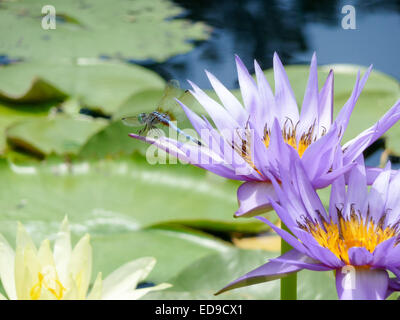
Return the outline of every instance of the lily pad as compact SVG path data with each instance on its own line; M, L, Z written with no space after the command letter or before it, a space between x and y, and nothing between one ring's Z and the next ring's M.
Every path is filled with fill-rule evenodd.
M20 148L41 156L47 155L53 153L59 155L73 155L78 153L83 144L87 141L89 137L93 135L107 125L107 121L103 119L93 119L85 116L71 117L62 115L53 117L33 119L29 119L15 124L8 128L6 134L9 143Z
M13 105L5 103L0 103L0 156L3 156L5 154L7 147L6 139L5 130L14 123L24 120L28 118L43 118L47 116L49 108L53 104L42 104L33 106L31 105Z
M97 158L99 159L114 156L124 156L132 154L135 150L144 155L148 147L148 145L140 141L130 138L128 135L138 129L129 127L128 127L123 124L121 120L124 117L136 115L142 112L150 112L155 110L157 105L163 94L163 90L158 89L149 89L134 94L126 100L114 114L110 125L106 127L89 139L82 149L79 155L83 158Z
M227 252L232 246L218 239L202 234L180 228L176 230L166 230L154 229L124 233L109 233L102 234L96 233L91 238L94 256L94 268L96 272L101 271L107 274L111 272L121 265L131 260L145 256L151 256L157 258L157 264L147 280L156 283L164 282L168 279L176 275L194 262L211 254Z
M41 221L45 224L60 221L67 213L71 221L82 224L98 220L126 231L139 229L150 226L174 223L204 229L225 232L245 232L256 233L266 229L266 225L254 219L234 219L233 214L237 208L236 192L238 183L220 178L205 171L188 165L171 164L167 165L151 165L144 159L138 156L131 160L69 163L44 163L38 166L22 166L2 161L0 168L0 213L0 220Z
M32 81L29 88L25 92L13 94L8 94L0 90L0 100L16 103L21 103L28 102L32 103L54 101L61 101L66 98L66 94L60 91L56 88L50 84L46 82L41 79L32 79ZM0 71L1 74L1 68Z
M130 96L145 89L155 88L162 89L165 82L155 73L139 66L123 63L102 61L98 59L77 59L76 61L65 59L61 61L53 61L49 58L49 61L32 61L9 65L0 69L0 99L9 100L16 102L34 102L70 96L79 98L81 105L101 112L105 114L112 114ZM46 90L42 89L45 85Z
M0 44L0 51L13 57L46 60L50 57L73 58L80 57L119 56L139 60L152 59L156 61L163 61L172 56L186 52L192 49L194 45L189 41L206 39L208 35L208 29L203 23L191 23L184 19L172 19L182 13L182 9L168 1L162 0L149 1L143 0L116 0L111 2L107 0L71 0L67 1L59 0L54 0L50 2L56 11L56 24L55 29L42 29L42 20L47 21L46 14L42 14L42 8L46 5L50 5L48 1L41 0L37 1L20 0L18 1L3 1L0 10L0 29L4 32Z
M217 296L213 295L229 283L246 273L265 263L270 259L276 257L276 254L266 253L265 251L253 250L245 250L233 248L227 252L210 255L195 261L176 276L168 280L173 286L163 292L151 293L143 299L164 299L169 300L198 299L226 299L230 300L237 299L241 300L254 299L269 299L274 300L280 298L280 281L277 280L241 288L226 292ZM298 275L298 299L321 299L328 300L337 298L335 286L335 280L332 272L315 272L303 270Z

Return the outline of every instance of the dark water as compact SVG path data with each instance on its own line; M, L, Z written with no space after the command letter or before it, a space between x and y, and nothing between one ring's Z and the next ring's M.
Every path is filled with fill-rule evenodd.
M209 0L174 0L177 4L186 9L183 17L196 21L203 21L213 28L210 39L198 44L194 50L188 53L174 57L164 63L149 66L165 77L179 80L183 87L187 86L186 79L190 79L203 88L211 88L203 71L207 69L215 75L229 88L237 88L237 78L234 63L234 53L238 54L252 72L253 59L257 60L264 69L272 67L272 54L276 50L285 64L296 64L309 63L313 51L317 52L319 64L346 63L365 65L374 64L374 68L400 79L400 61L399 57L400 47L400 0L374 1L367 0L351 1L317 1L305 0L301 1L253 0L240 1L228 0L213 1ZM342 7L347 4L354 5L356 13L356 30L344 30L341 26L341 21L344 16L341 12Z

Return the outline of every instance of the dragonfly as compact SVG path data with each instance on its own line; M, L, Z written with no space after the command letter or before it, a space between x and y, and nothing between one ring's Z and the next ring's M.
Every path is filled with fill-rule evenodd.
M171 128L188 139L201 146L202 144L199 140L186 133L174 124L172 121L177 119L173 110L180 108L180 107L175 98L182 102L189 96L192 94L187 90L182 93L177 80L170 80L167 84L163 95L155 111L147 113L141 113L135 116L129 116L121 119L124 125L132 127L141 128L137 134L146 135L149 131L157 128L160 124Z

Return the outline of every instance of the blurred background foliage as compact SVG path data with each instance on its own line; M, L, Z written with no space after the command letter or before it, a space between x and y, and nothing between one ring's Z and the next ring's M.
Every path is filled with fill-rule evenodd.
M279 250L279 239L266 226L252 219L233 219L237 207L236 192L239 183L221 178L194 167L181 164L151 165L144 159L148 146L127 136L133 129L124 126L119 119L125 116L154 110L163 95L167 79L178 79L185 90L187 77L206 89L210 89L203 71L206 67L225 83L240 100L233 58L237 52L252 72L252 59L256 58L264 68L266 76L273 87L272 53L278 51L286 68L300 106L308 76L308 65L312 51L316 50L320 62L319 77L321 85L332 67L335 72L335 115L350 95L358 68L364 73L369 64L374 63L375 68L368 81L352 116L345 141L376 122L399 98L400 63L398 59L399 41L388 36L399 24L399 1L353 1L357 11L358 30L352 31L340 29L342 1L249 1L85 0L0 0L0 232L14 244L16 221L22 221L37 242L46 237L54 238L63 217L68 214L75 239L87 232L91 233L94 250L94 274L101 270L104 275L123 263L137 257L154 256L159 262L149 278L150 284L167 281L174 285L171 289L146 296L155 299L212 299L215 292L232 280L276 255ZM305 299L336 299L332 273L304 272L300 274L299 297ZM390 159L396 164L400 155L400 125L398 124L366 152L368 165L378 166ZM279 299L279 281L231 291L217 298L226 299ZM56 30L41 29L41 8L49 3L57 9ZM204 114L200 106L190 96L186 103L195 111ZM180 128L191 128L187 120L179 122ZM321 194L326 200L328 190L322 190ZM272 212L270 218L277 221Z

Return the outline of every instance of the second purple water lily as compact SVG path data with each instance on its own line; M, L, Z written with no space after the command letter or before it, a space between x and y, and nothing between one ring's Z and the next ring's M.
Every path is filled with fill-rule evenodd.
M287 242L292 246L292 250L241 277L224 288L220 292L280 278L304 269L319 271L335 270L337 294L340 299L365 299L369 300L384 299L394 291L400 291L400 171L393 175L390 169L390 164L379 174L368 193L366 169L361 156L348 174L348 187L346 191L345 177L341 176L333 182L330 197L330 204L327 212L308 178L304 167L290 150L292 163L288 171L281 166L282 183L270 175L279 203L270 198L271 204L282 221L290 230L291 234L279 228L263 217L257 218L270 226ZM335 167L340 167L343 157L338 151ZM389 277L389 271L395 274L394 278Z

